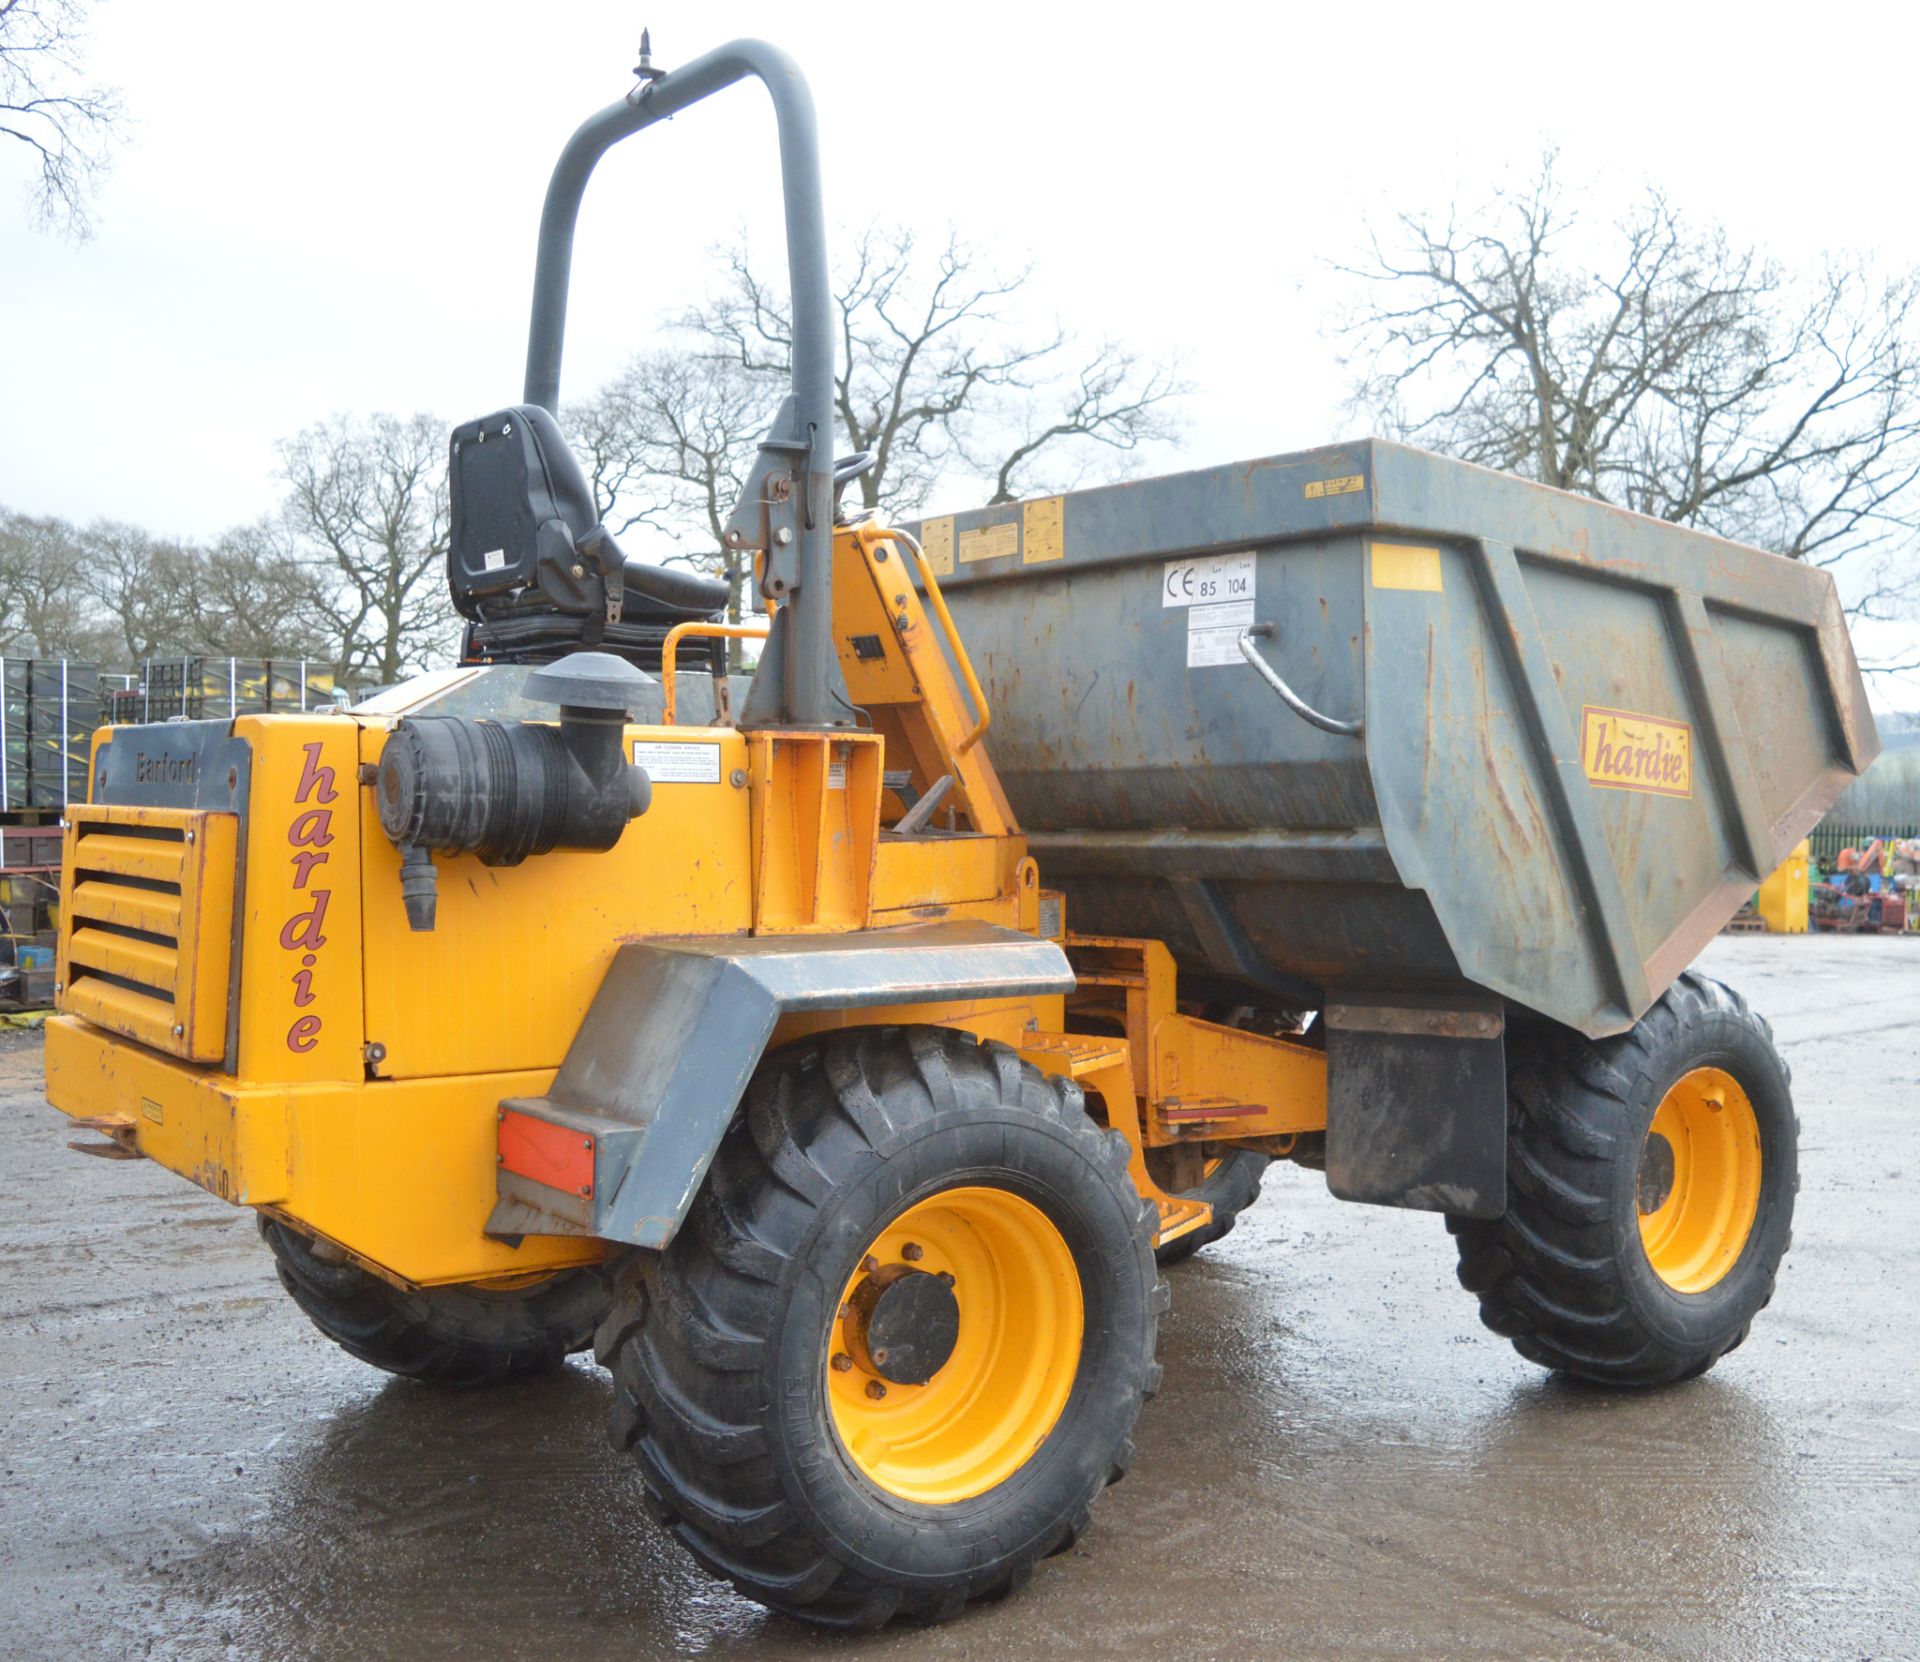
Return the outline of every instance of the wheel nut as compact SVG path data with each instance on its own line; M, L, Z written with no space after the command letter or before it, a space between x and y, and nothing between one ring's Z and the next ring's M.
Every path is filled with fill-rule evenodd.
M953 1274L949 1272L939 1272L939 1279L945 1284L950 1287L955 1284L955 1278Z
M877 1380L871 1380L866 1387L866 1394L870 1399L878 1401L885 1398L887 1391L886 1385Z
M831 1366L835 1371L844 1372L850 1371L853 1365L851 1356L845 1353L834 1353L831 1359Z
M924 1256L923 1248L919 1244L909 1241L902 1246L902 1258L908 1262L919 1262Z
M854 1312L851 1304L843 1302L839 1307L837 1313L837 1319L844 1321L850 1319Z
M870 1254L862 1259L861 1268L866 1274L871 1274L879 1268L878 1260Z

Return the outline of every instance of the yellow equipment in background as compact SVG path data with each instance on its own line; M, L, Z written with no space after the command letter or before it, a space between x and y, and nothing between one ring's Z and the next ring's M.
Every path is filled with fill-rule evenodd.
M1762 884L1758 892L1758 911L1769 934L1803 934L1809 932L1811 842L1803 839Z

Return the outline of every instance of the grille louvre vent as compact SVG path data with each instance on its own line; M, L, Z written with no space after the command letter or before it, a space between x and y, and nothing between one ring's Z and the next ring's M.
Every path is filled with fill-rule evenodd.
M188 1060L215 1063L225 1055L232 945L237 819L230 814L174 809L104 805L69 809L64 863L60 947L61 1008L99 1026Z

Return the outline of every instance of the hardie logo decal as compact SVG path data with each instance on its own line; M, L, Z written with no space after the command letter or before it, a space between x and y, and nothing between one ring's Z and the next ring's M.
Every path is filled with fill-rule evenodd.
M1690 725L1656 716L1586 705L1582 713L1582 758L1585 775L1597 786L1685 798L1691 796L1692 768Z
M286 919L279 933L279 943L284 952L300 954L298 967L292 975L293 1004L297 1010L317 1002L312 982L319 951L325 944L324 924L331 890L315 883L315 870L330 861L332 803L338 798L333 767L321 765L322 742L305 744L305 761L292 804L297 811L288 828L287 842L293 852L295 898L310 903ZM320 1014L309 1012L295 1017L286 1036L287 1049L306 1054L317 1046L324 1022Z

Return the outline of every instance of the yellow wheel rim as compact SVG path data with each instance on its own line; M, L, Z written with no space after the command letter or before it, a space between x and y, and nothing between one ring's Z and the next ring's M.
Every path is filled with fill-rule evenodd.
M488 1278L467 1284L471 1289L489 1292L504 1292L524 1290L556 1279L559 1272L549 1271L533 1271Z
M1688 1072L1667 1091L1651 1121L1636 1176L1641 1239L1649 1261L1662 1282L1680 1293L1700 1293L1720 1282L1740 1258L1757 1217L1763 1160L1757 1118L1740 1083L1722 1069L1703 1067Z
M844 1289L830 1332L826 1363L829 1406L835 1431L850 1460L879 1488L908 1501L945 1505L983 1493L1017 1472L1044 1442L1067 1403L1079 1365L1085 1317L1079 1276L1068 1243L1044 1213L1020 1196L990 1187L960 1187L939 1193L901 1213L872 1243ZM951 1352L924 1383L904 1383L883 1374L884 1354L869 1350L863 1312L874 1310L874 1288L915 1272L946 1278L959 1314Z

